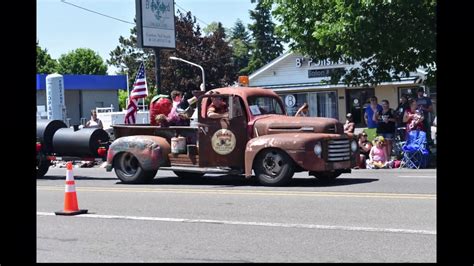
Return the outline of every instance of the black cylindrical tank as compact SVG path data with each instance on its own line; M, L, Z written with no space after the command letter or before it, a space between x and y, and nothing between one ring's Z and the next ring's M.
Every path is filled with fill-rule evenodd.
M48 120L40 119L42 120L37 120L37 137L39 142L42 143L42 150L46 152L47 153L51 153L53 145L52 146L53 138L53 137L56 131L61 128L67 128L67 126L63 121L59 120Z
M103 146L99 143L108 142L109 140L109 136L105 130L96 128L85 128L75 131L71 128L62 128L57 130L53 138L53 149L55 153L59 156L66 156L89 157L100 157L97 153L97 149L101 146Z

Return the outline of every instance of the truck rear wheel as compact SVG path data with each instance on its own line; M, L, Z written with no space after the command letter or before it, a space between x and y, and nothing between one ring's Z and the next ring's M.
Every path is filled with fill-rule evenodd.
M254 169L256 176L259 180L260 184L270 186L279 186L284 185L288 183L292 177L294 173L294 167L292 159L288 155L282 151L274 149L270 149L264 151L259 154L255 160L254 165Z
M43 158L39 158L37 159L36 170L36 176L37 178L41 178L46 174L49 169L50 165L51 164L49 160Z
M123 153L119 154L117 158L115 158L113 167L114 165L115 172L117 176L122 182L127 183L131 183L135 184L142 183L148 183L152 181L155 176L158 170L144 170L141 166L137 158L133 154L128 152Z
M329 182L333 181L342 174L340 171L336 171L332 172L314 172L312 173L317 179L322 181L325 182Z
M186 179L198 178L202 178L200 177L204 176L204 173L187 172L177 171L173 171L178 177Z

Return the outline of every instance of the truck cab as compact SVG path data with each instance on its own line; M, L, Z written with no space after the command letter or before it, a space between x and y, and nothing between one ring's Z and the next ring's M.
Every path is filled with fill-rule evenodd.
M187 178L199 177L207 173L234 174L243 174L249 179L253 172L262 185L283 185L289 182L295 172L307 171L311 175L323 180L333 180L342 173L348 173L355 164L358 154L357 143L354 135L343 133L343 126L337 119L310 117L293 117L287 116L282 102L279 96L271 90L263 88L235 87L227 87L212 90L199 97L197 103L197 121L193 121L190 126L176 126L164 127L145 125L113 125L116 139L109 148L106 168L109 172L114 168L119 179L126 183L140 183L149 181L155 177L157 170L172 170L179 176ZM228 110L228 118L208 118L208 109L217 93L226 103ZM185 149L175 149L177 138L185 139Z

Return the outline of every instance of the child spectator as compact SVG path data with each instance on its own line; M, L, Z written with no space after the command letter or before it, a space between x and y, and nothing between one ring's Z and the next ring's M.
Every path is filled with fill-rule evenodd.
M374 145L370 151L369 154L369 158L366 162L366 167L369 169L378 169L387 167L388 163L388 159L385 148L384 147L384 138L381 136L377 136L374 140Z

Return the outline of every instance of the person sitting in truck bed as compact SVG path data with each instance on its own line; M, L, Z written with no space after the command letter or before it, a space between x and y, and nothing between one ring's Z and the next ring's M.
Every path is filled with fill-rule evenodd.
M91 119L86 123L85 128L98 128L103 129L103 125L101 120L97 118L97 114L96 110L92 109L91 112Z
M207 110L207 116L210 118L226 118L230 115L228 113L228 109L227 105L222 97L223 96L217 95L220 93L218 92L215 92L210 94L215 95L210 97L212 102L209 106Z

